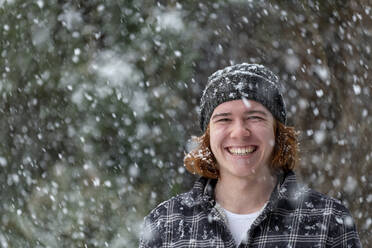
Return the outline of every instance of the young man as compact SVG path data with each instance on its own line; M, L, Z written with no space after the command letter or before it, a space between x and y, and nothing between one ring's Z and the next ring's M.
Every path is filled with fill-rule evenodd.
M277 76L262 65L238 64L216 72L209 78L201 99L200 125L204 134L196 139L199 146L184 157L184 162L188 170L201 176L190 191L172 198L156 207L145 219L145 226L139 247L346 247L361 247L353 220L348 210L338 201L298 184L293 171L297 158L297 135L293 128L286 126L286 111L282 96L278 88L279 84Z

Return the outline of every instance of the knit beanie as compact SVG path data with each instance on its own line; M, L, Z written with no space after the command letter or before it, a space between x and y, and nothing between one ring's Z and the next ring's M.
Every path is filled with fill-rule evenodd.
M277 120L286 125L286 110L282 95L279 91L279 79L274 73L262 65L242 63L242 64L233 65L217 71L210 76L201 98L200 109L200 126L203 132L205 132L213 112L216 107L221 104L228 101L245 99L252 100L260 103L268 109L274 117Z

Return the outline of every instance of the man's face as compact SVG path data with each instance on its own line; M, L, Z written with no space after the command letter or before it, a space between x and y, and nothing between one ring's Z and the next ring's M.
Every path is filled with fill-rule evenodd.
M269 166L275 142L274 123L274 119L271 113L260 103L250 100L235 100L223 103L215 108L210 120L210 145L213 153L217 161L221 177L240 177L249 178L253 176L265 176L270 173Z

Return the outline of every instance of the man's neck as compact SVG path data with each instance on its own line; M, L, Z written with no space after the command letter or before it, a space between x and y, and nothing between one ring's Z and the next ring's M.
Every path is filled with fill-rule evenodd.
M277 181L277 176L269 174L265 176L259 176L248 178L232 178L229 176L221 176L218 180L215 190L215 194L216 200L222 207L234 213L241 214L247 214L255 212L260 210L266 203L268 201Z

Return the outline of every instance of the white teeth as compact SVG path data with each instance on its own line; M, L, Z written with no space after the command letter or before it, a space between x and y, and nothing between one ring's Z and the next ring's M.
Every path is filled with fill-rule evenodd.
M251 153L255 150L254 146L247 146L249 147L239 148L234 148L232 147L228 148L229 152L235 155L246 155Z

